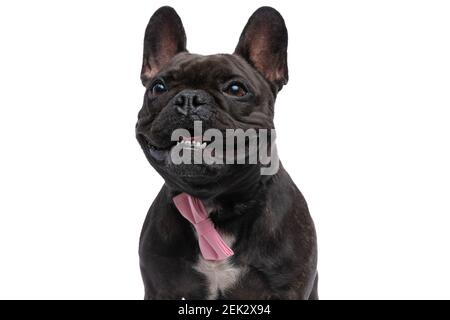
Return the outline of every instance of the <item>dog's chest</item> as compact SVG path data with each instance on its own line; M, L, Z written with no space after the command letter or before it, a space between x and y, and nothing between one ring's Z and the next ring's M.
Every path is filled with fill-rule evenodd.
M220 293L224 293L225 291L230 289L237 283L244 272L243 268L232 264L229 258L222 261L211 261L205 260L200 254L198 260L193 268L204 276L206 280L208 288L208 294L207 299L216 299ZM230 248L235 241L235 238L230 236L221 236Z

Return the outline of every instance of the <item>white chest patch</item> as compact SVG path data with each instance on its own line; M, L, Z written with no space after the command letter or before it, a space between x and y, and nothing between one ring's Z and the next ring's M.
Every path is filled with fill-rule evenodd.
M238 267L232 264L229 259L218 261L211 261L205 260L200 254L197 263L194 265L194 269L205 276L208 284L209 293L207 299L211 300L217 298L220 292L225 292L226 290L231 288L237 283L244 272L243 268ZM223 235L221 236L230 248L231 248L235 241L234 237Z

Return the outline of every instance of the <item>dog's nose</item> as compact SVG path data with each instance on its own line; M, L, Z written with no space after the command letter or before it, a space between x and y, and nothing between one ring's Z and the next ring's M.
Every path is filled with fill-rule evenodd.
M202 90L182 90L174 99L174 105L177 111L182 115L187 116L190 112L194 112L199 107L208 103L209 99L209 95Z

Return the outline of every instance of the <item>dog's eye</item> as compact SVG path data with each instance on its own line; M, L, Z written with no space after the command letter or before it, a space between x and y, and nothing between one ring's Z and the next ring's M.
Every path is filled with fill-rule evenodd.
M247 95L248 92L246 88L242 83L237 82L233 82L227 86L224 91L226 94L237 97L243 97L243 96Z
M167 89L165 85L162 81L156 81L151 87L151 93L153 96L157 96L167 91Z

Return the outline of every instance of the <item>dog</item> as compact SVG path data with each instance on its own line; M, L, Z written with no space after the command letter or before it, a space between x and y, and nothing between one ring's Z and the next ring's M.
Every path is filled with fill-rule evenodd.
M287 50L288 36L284 20L278 11L270 7L262 7L255 11L244 28L233 54L200 55L189 53L186 48L186 36L182 22L174 9L166 6L159 9L152 15L145 32L141 80L146 89L142 108L139 112L136 127L136 137L148 161L164 179L165 183L150 208L144 223L139 244L140 267L145 289L145 299L256 299L318 299L317 247L315 228L304 198L281 164L273 174L261 174L264 164L210 163L174 163L172 155L175 147L187 154L206 150L210 144L198 140L198 136L173 140L173 132L179 128L192 135L195 123L200 123L204 129L215 129L223 132L228 129L245 130L274 129L274 104L278 93L288 81ZM276 143L269 143L270 151Z

